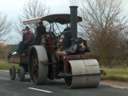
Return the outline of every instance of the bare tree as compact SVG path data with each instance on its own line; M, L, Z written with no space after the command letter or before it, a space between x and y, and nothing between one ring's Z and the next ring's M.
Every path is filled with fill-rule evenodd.
M23 18L28 19L38 17L44 16L49 13L47 12L49 11L46 6L47 5L45 5L39 0L28 0L28 1L25 5L23 11Z
M84 31L88 33L89 40L90 42L90 46L93 52L94 50L95 54L99 56L102 63L107 64L111 64L111 60L112 60L115 54L120 47L121 33L126 27L127 22L123 16L121 14L121 1L119 0L86 0L82 0L81 6L81 14L83 18L83 22L81 25L81 26L84 30Z
M2 39L2 37L8 33L10 29L10 24L7 18L7 16L6 16L1 13L0 14L0 42Z
M20 32L21 30L21 28L22 30L24 26L23 25L23 20L32 19L32 18L41 17L47 15L49 12L49 10L45 4L40 0L27 0L27 1L24 6L22 12L21 16L19 17L19 21L17 25L16 26L16 30ZM30 25L31 28L34 28L35 26L35 24Z

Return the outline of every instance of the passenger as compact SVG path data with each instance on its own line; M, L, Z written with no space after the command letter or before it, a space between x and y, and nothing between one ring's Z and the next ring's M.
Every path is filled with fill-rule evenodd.
M33 42L34 36L32 32L31 30L30 32L30 29L27 25L26 28L22 30L23 34L23 38L21 42L19 44L17 52L19 53L19 54L24 52L24 50L28 48L30 44L31 45Z
M33 42L34 36L32 32L28 26L26 26L25 31L23 35L23 42L26 44L31 44Z
M46 33L46 29L43 24L41 20L37 26L35 36L36 34L35 42L37 45L41 43L42 35L44 35Z
M87 41L82 39L83 38L78 38L78 50L77 51L78 53L89 52L89 49L87 45Z

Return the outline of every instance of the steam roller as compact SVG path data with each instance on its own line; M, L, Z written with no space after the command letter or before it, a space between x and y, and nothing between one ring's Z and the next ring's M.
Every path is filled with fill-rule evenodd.
M41 22L46 21L48 22L50 27L49 31L44 34L40 37L40 41L38 45L36 42L35 43L29 45L27 49L23 50L23 53L19 53L15 54L13 53L8 56L9 58L8 57L9 62L18 64L20 68L19 75L20 81L25 79L25 74L29 74L30 78L33 82L34 83L38 85L41 84L47 84L49 80L61 79L65 79L65 83L68 88L79 88L98 87L100 80L100 66L98 62L95 58L98 58L94 56L93 57L88 47L87 40L84 40L82 36L81 39L78 35L77 23L82 22L82 17L78 16L77 15L77 6L70 6L70 14L53 14L42 17L29 19L30 20L25 20L23 23L26 25L32 24L36 22L38 24L39 20ZM16 71L13 65L10 70L10 74L11 80L14 80L16 76ZM57 24L67 26L64 30L60 31L59 29L63 28L62 27L58 28ZM58 35L55 33L59 32L60 34ZM56 24L57 28L55 26Z
M98 61L95 59L91 59L91 56L86 55L89 53L82 54L78 54L72 55L63 54L57 53L57 58L59 55L59 59L56 60L58 60L57 62L59 63L53 63L45 62L47 61L43 58L47 58L48 61L48 56L45 48L43 46L42 50L39 49L33 50L31 56L33 57L36 51L38 55L37 57L38 62L44 62L46 63L42 63L36 64L37 68L40 68L35 70L37 70L36 73L37 71L36 75L34 70L34 73L32 72L31 76L37 78L33 78L34 82L34 84L36 80L36 84L45 84L49 78L49 80L61 79L61 78L65 80L65 84L67 88L95 88L99 86L100 80L100 67ZM31 59L33 63L30 64L35 65L33 61L36 59ZM36 48L38 47L34 47L32 48ZM45 70L46 69L48 70ZM43 79L40 79L41 78Z

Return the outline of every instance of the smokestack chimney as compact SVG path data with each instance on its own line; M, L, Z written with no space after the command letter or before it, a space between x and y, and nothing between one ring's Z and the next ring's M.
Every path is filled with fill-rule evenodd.
M70 6L70 14L72 15L70 15L71 29L72 38L75 39L77 38L77 10L78 6Z

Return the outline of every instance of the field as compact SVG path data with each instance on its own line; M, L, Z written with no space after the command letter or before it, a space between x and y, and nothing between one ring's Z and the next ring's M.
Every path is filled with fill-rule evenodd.
M0 70L5 70L9 69L10 65L7 61L1 60L0 61Z
M8 70L12 64L9 63L5 60L0 60L0 70ZM18 68L18 64L14 65L17 67L15 68Z
M120 81L124 81L128 82L128 67L124 68L123 67L121 68L103 68L103 69L106 73L106 75L102 76L102 79L109 80L115 80Z

